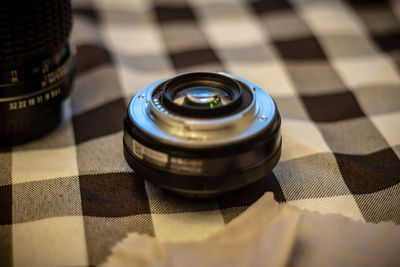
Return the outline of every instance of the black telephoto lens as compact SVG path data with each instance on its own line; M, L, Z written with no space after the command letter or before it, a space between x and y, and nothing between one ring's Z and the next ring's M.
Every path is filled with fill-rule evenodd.
M0 146L8 146L28 141L38 137L53 129L60 122L62 101L70 94L75 67L74 50L68 45L68 40L72 26L72 13L70 0L13 0L13 1L0 1Z
M251 83L231 74L199 72L182 74L169 79L160 80L139 91L129 104L124 124L124 157L137 176L148 180L152 183L182 196L204 198L211 197L238 189L257 181L272 171L279 160L281 153L280 115L273 99L262 89Z

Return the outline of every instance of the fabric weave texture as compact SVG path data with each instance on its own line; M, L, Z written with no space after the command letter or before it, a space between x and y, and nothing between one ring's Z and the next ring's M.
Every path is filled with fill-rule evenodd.
M289 0L113 0L77 0L73 2L74 26L70 40L77 48L77 74L72 96L65 104L62 124L54 131L39 140L0 151L0 266L94 266L105 260L112 246L132 231L155 237L162 241L199 240L211 235L238 216L267 191L273 192L276 200L283 205L290 205L323 213L337 213L356 220L375 223L389 220L400 225L400 1ZM222 71L237 75L263 88L275 99L282 118L283 147L281 160L271 173L256 183L232 194L204 201L185 199L174 196L136 177L124 160L122 144L123 120L127 105L136 92L155 81L188 71Z

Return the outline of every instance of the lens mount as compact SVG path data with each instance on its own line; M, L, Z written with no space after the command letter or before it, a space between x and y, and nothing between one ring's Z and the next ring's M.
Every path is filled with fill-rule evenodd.
M242 98L242 86L236 81L218 73L197 72L179 75L169 80L161 86L164 93L161 100L168 109L176 113L181 115L201 118L222 116L231 112L240 105Z
M225 77L219 81L230 80L224 87L232 89L232 85L239 84L241 89L241 102L230 111L216 116L205 116L189 115L173 108L163 102L166 94L170 93L170 100L183 91L193 87L190 81L185 81L183 86L174 82L181 80L181 75L169 80L161 80L141 90L130 102L124 124L124 155L129 165L134 169L136 174L168 190L182 195L196 197L208 197L240 188L265 176L278 163L281 151L280 116L273 99L260 88L236 76L224 73L218 73L214 76L207 73L195 73L185 77ZM167 84L177 91L168 92ZM199 79L194 79L194 84L199 87Z

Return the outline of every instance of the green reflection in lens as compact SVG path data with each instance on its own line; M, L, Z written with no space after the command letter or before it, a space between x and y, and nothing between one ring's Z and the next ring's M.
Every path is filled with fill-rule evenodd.
M183 90L178 93L174 99L174 103L183 106L189 107L194 106L206 109L214 108L219 106L223 106L229 104L232 100L230 96L223 90L215 87L207 86L195 86Z

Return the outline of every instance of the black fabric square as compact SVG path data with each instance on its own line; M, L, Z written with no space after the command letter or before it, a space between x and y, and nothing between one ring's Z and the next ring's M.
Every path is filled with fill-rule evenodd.
M0 147L0 186L13 184L12 183L12 177L11 173L12 169L12 148L10 147L6 148L4 147Z
M7 225L12 223L12 186L10 185L6 185L4 186L0 186L0 225Z
M380 7L386 5L387 5L387 1L383 0L347 0L347 2L357 8L364 8L369 7L367 8L376 7Z
M194 21L195 20L195 16L193 12L190 7L184 6L156 6L155 8L155 12L159 22L162 23L173 21L185 21L190 20Z
M302 99L309 114L312 120L319 122L331 122L341 120L354 118L364 116L364 114L359 105L356 99L353 94L349 91L346 92L333 94L329 94L317 96L302 96Z
M202 199L200 202L199 199L193 198L184 198L181 196L172 193L164 189L157 185L147 182L146 185L146 191L151 204L151 210L152 214L172 214L192 212L205 211L212 211L216 209L215 201L213 198L209 199Z
M400 32L395 32L397 33L386 34L388 35L374 36L375 43L376 42L382 50L387 51L397 50L400 49Z
M7 225L3 226L0 226L0 266L12 266L12 253L13 255L12 246L12 225Z
M283 192L275 175L271 171L271 173L267 175L261 179L245 187L233 192L217 197L217 203L221 209L243 206L249 206L259 199L265 192L269 191L274 193L274 197L276 201L281 202L286 202Z
M352 194L365 194L379 191L400 183L400 161L391 148L388 148L377 152L366 155L351 155L334 153L344 181Z
M121 98L84 113L73 117L73 123L74 127L75 139L77 144L99 137L118 132L123 130L123 118L126 112L126 104L123 98Z
M291 6L287 1L283 0L256 0L251 2L251 6L252 6L256 13L261 14L276 11L288 9L291 9Z
M106 174L89 174L80 176L80 186L83 216L108 217L121 217L142 214L150 214L150 208L144 186L144 181L134 177L133 173L108 173Z
M96 67L100 66L104 64L110 64L112 61L112 59L109 52L105 49L94 45L82 45L77 47L77 74L80 75Z
M316 38L312 37L301 38L303 39L289 40L285 40L275 41L274 43L281 55L285 59L296 60L319 59L325 59L326 57L319 43Z
M374 193L368 194L357 194L353 196L361 213L364 218L367 222L379 223L385 221L391 221L397 224L400 224L400 183L394 186Z
M112 253L112 249L115 244L126 238L127 234L133 232L147 235L153 237L155 236L151 214L142 214L133 216L117 218L96 217L88 216L83 217L85 233L89 267L99 266L106 261L108 256ZM143 266L133 264L133 266Z
M208 63L220 63L220 62L215 53L212 49L206 48L204 49L192 50L183 52L175 53L171 54L170 56L175 68L177 69Z

